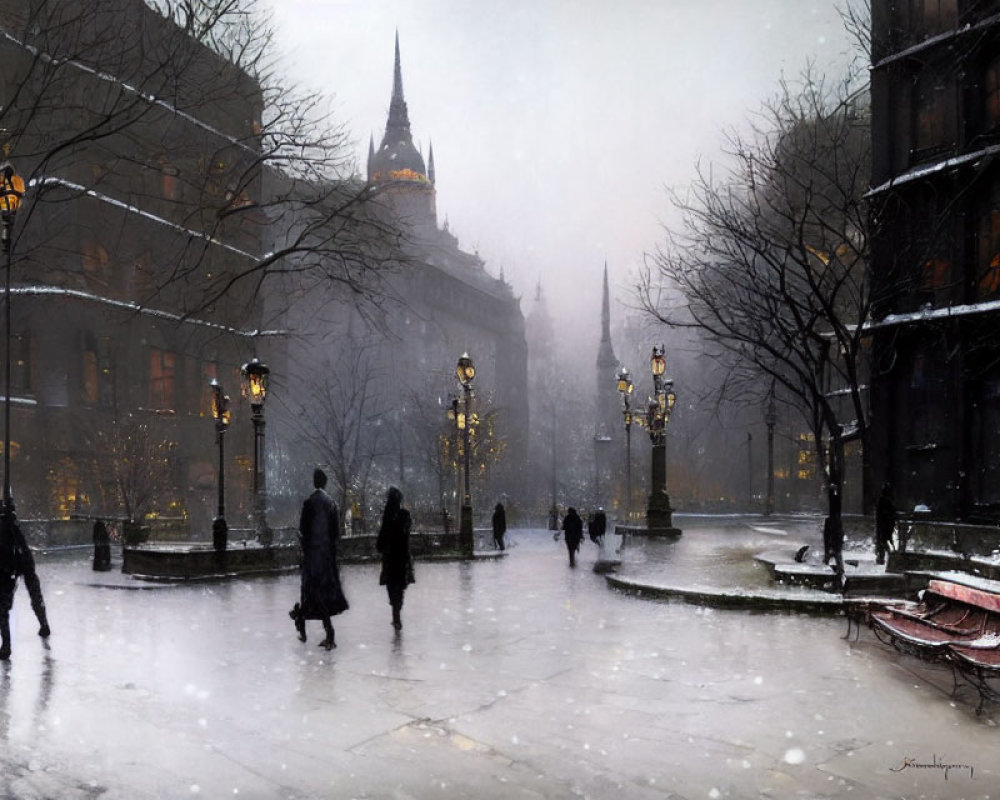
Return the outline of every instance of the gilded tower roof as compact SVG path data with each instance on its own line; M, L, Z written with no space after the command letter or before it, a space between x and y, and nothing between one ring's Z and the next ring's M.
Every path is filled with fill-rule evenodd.
M395 57L393 87L388 117L385 132L378 150L370 149L368 163L368 177L370 182L389 181L412 181L424 183L430 182L423 157L413 144L407 107L404 97L402 84L399 39L397 31L395 43Z

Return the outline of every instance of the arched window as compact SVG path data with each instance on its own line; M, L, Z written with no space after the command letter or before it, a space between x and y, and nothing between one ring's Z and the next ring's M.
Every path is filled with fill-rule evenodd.
M83 263L84 271L88 284L95 287L107 287L110 282L110 269L108 252L104 247L91 239L83 243Z

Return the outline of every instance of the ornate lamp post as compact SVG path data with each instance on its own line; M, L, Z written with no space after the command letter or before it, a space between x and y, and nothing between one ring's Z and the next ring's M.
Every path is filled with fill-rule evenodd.
M218 477L218 504L217 515L213 522L213 547L218 552L226 551L228 535L228 528L225 518L224 442L224 437L231 420L229 407L230 403L230 397L224 394L222 386L214 378L209 382L213 392L212 403L212 415L215 421L216 438L219 452Z
M4 468L3 506L2 513L5 524L11 520L14 510L10 480L10 441L11 347L11 295L10 288L12 265L12 231L17 210L25 189L23 178L16 174L10 160L5 160L0 166L0 242L6 257L5 280L5 364L4 427L5 433L3 453ZM5 146L4 150L5 156L9 149Z
M255 522L259 541L266 546L271 546L271 537L266 522L266 496L264 442L264 432L265 424L263 409L268 387L269 369L255 357L241 367L242 389L250 404L252 413L251 417L254 429L253 487Z
M768 402L765 413L765 421L767 429L767 495L765 509L765 515L769 516L773 513L775 504L774 481L774 429L776 421L775 390L775 385L772 379Z
M647 527L651 529L672 529L672 510L667 492L666 455L666 426L676 401L672 380L663 378L665 367L664 346L653 346L650 365L654 384L654 396L649 398L646 419L652 444L651 487L647 512Z
M457 361L456 374L463 391L463 401L464 407L461 414L456 411L456 421L463 437L464 459L464 491L460 522L459 538L460 548L467 557L473 557L474 544L470 480L470 419L472 392L472 385L475 375L475 367L468 353L464 353Z
M621 365L617 380L617 388L622 396L622 406L626 435L626 489L625 510L626 520L630 517L632 497L631 484L631 427L633 419L630 403L630 397L634 388L628 369Z

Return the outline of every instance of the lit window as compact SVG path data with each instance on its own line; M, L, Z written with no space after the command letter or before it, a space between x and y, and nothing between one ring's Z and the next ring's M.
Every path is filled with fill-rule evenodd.
M174 406L174 397L176 358L174 354L166 351L153 348L150 353L149 405L151 409L163 410L172 410Z

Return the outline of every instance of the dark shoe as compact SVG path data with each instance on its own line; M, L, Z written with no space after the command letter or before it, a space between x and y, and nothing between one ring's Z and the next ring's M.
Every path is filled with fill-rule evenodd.
M0 646L0 661L6 661L10 659L11 653L11 648L9 642L5 641Z
M329 651L330 650L336 647L336 645L333 639L328 637L319 643L319 647L321 647Z
M38 632L38 635L43 638L46 638L50 636L51 632L50 628L46 620L41 625Z
M298 637L300 641L305 642L307 641L305 621L301 613L301 607L299 603L296 603L290 611L288 616L293 620L295 627L298 632Z

